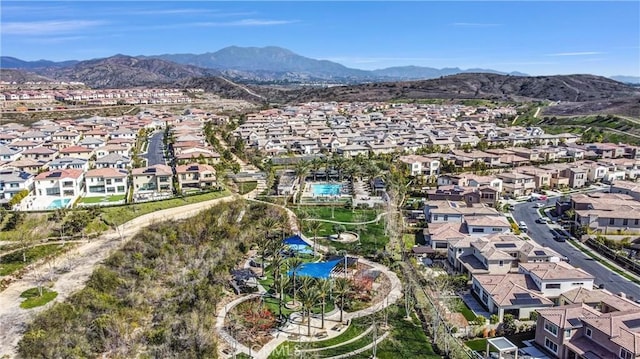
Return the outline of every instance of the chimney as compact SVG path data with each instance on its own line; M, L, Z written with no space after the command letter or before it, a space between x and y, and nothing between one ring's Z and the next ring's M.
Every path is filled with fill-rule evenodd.
M624 292L620 292L618 295L620 296L618 297L625 298L625 300L627 296L626 295Z

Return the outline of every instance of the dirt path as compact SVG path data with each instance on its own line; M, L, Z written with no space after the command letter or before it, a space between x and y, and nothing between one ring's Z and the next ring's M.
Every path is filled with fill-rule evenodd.
M93 271L94 267L110 255L113 251L117 249L128 239L132 238L140 229L153 223L188 218L202 211L220 203L232 201L240 197L234 195L212 200L159 211L138 217L122 225L120 231L124 240L120 240L120 234L112 231L88 242L80 245L74 250L74 254L64 266L71 269L64 273L56 273L53 278L54 284L52 289L58 293L57 298L51 302L63 301L71 294L83 288L87 280ZM51 303L42 307L26 310L19 307L21 301L19 296L23 291L37 286L37 273L49 272L49 268L44 265L32 270L22 278L12 283L5 290L0 293L0 358L6 357L11 358L16 356L16 346L28 324L36 314L49 307Z

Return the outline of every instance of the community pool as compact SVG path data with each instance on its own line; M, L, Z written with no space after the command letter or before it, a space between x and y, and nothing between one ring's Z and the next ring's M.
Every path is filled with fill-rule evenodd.
M63 199L56 199L51 202L47 207L47 209L51 210L52 209L57 209L66 208L69 203L71 200L70 198L67 198Z
M342 187L342 185L340 184L320 183L316 183L318 184L312 184L311 186L311 190L314 196L315 195L340 195Z

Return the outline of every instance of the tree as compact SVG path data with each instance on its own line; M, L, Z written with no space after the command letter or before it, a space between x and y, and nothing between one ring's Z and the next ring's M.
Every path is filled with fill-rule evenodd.
M351 294L351 287L349 281L345 278L337 278L334 283L333 292L336 300L339 300L340 304L339 303L340 311L340 323L343 319L344 306L346 298Z
M300 299L303 311L303 313L306 313L308 334L307 332L308 337L311 335L310 328L311 315L311 311L316 304L319 300L319 295L317 291L312 285L308 287L303 287L300 291Z
M313 235L314 251L315 253L316 249L315 246L318 240L318 233L322 226L322 223L318 221L308 221L307 228Z
M321 329L325 329L325 312L326 300L330 293L331 287L331 283L326 279L319 279L317 283L317 291L321 304Z
M292 276L293 296L293 302L295 306L296 304L297 285L296 281L297 273L302 262L301 258L293 257L288 260L288 265L292 272Z
M505 314L503 318L502 327L503 330L505 335L510 335L514 334L517 328L515 321L515 317L511 314Z

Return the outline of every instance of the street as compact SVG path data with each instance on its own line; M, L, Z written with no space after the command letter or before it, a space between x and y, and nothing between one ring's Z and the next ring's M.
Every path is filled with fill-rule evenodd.
M560 225L553 225L541 224L534 222L540 216L536 207L537 202L527 202L515 204L512 212L513 216L517 223L523 221L527 224L529 237L541 245L552 249L569 259L571 265L578 267L595 276L595 285L604 284L604 288L615 294L623 292L628 296L632 296L637 299L640 299L640 286L615 273L595 260L574 247L573 245L567 242L558 242L553 239L554 235L551 229L560 228ZM548 198L548 204L545 200L545 206L550 206L555 205L557 198Z
M150 166L158 164L166 164L163 153L163 135L164 135L162 131L154 132L149 141L147 152L144 157L147 158L148 164L146 165Z

